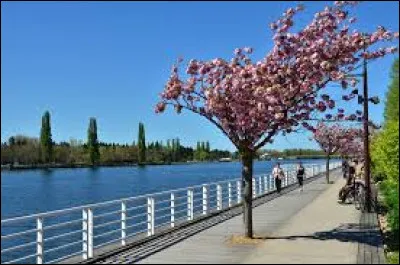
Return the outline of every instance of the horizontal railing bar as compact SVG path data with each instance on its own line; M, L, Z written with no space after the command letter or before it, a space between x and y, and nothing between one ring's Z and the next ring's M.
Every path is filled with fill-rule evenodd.
M157 216L155 219L155 220L159 220L163 218L169 217L172 215L170 214L168 214L166 215Z
M54 248L50 249L46 249L45 253L47 253L61 249L74 245L78 244L83 242L83 240L80 240L73 242L61 245L61 246Z
M36 252L35 254L33 254L26 256L20 258L5 262L1 262L1 264L10 264L18 261L25 260L29 258L35 257L37 256Z
M55 263L69 258L83 253L85 251L77 251L79 252L72 253L61 257L47 262L45 263Z
M179 221L183 221L181 220L186 221L187 221L187 216L183 216L179 218L177 218L175 219L175 223Z
M105 232L105 233L93 236L93 239L101 237L107 235L112 234L118 232L122 231L121 230L120 227L119 229L111 230L113 231Z
M56 239L64 237L68 235L80 233L82 233L82 230L76 230L78 231L74 231L70 232L55 236L47 238L44 238L44 240L45 242L50 241L54 239Z
M145 208L146 205L144 204L139 206L127 208L126 211L137 210L135 209Z
M132 233L128 235L126 235L125 239L126 237L126 239L129 238L136 236L141 233L146 233L147 231L145 228L144 230L140 230L136 232Z
M94 219L102 217L107 216L114 214L123 212L120 210L116 210L118 211L114 211L102 214L99 214L95 216L93 216L93 220Z
M169 224L170 226L170 222L166 222L159 224L154 227L157 228L164 226L169 226L170 228Z
M185 196L175 196L174 199L175 201L180 199L187 198L187 195L183 195Z
M155 209L155 212L160 212L171 209L171 208L169 205L168 207L158 208Z
M147 224L147 221L145 221L143 222L137 223L133 225L126 226L126 229L133 228L131 227L135 227L145 224Z
M96 249L112 243L116 242L121 240L120 236L119 238L113 239L109 241L102 243L96 246L93 246L94 249ZM127 238L126 236L125 238Z
M175 215L179 213L185 212L188 210L186 209L182 209L184 210L176 211L175 210Z
M94 225L93 228L99 228L112 224L119 223L122 221L120 220L114 220L109 222L98 224L99 225Z
M146 216L147 213L142 213L140 214L139 214L131 216L128 215L126 218L126 220L128 220L139 217L143 217Z
M14 237L23 235L35 232L37 232L37 231L36 227L35 229L28 230L21 232L11 234L3 236L1 236L1 240L12 238Z
M78 219L80 220L75 220L61 223L47 226L43 227L43 229L44 231L53 229L69 225L77 223L82 223L83 219Z
M18 249L33 245L36 245L36 242L32 242L28 243L12 247L1 250L1 253L3 253Z
M169 202L172 200L170 199L166 199L168 200L156 201L155 202L156 204L160 204L164 203Z
M198 202L202 202L203 200L203 198L198 198L200 199L195 199L194 198L193 203Z
M178 207L185 205L187 205L187 202L183 203L177 204L174 205L175 209Z

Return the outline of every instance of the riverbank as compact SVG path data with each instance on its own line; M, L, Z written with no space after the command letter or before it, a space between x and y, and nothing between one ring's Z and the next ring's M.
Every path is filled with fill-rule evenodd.
M45 164L25 165L21 164L11 165L12 164L1 165L1 171L12 171L27 170L31 170L42 169L40 170L63 168L69 169L78 168L87 168L110 167L132 167L166 165L182 165L193 164L212 163L217 162L226 163L239 162L239 159L233 159L229 161L221 161L217 160L209 161L193 161L171 162L149 162L144 164L132 163L125 163L121 162L117 163L102 163L95 166L88 164L83 163L71 164ZM267 159L259 159L255 161L295 160L307 159L312 160L316 160L325 159L325 156L292 156L284 157L284 156L278 158L274 157ZM333 157L333 159L339 159L339 157Z
M213 162L219 162L217 161L188 161L186 162L173 162L165 163L161 162L161 163L152 162L144 164L139 165L138 163L115 163L111 164L107 163L102 164L98 164L95 166L88 164L48 164L26 165L11 165L9 164L5 165L1 165L1 171L29 170L41 169L44 170L49 169L66 168L70 169L75 168L86 168L109 167L132 167L162 165L176 165L197 164ZM233 163L239 160L232 160Z

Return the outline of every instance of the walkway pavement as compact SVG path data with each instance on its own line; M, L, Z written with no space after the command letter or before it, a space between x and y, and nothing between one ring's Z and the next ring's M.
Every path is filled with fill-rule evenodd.
M240 211L234 217L226 217L222 214L191 227L181 229L177 232L155 241L150 241L137 247L98 261L97 263L137 263L148 264L156 263L163 264L170 263L179 264L208 263L212 264L255 263L286 264L290 263L319 264L343 264L356 263L362 260L368 260L372 263L380 263L383 258L374 258L379 251L379 231L370 225L360 225L360 219L361 213L351 204L338 204L337 199L338 190L345 182L339 170L333 170L330 175L335 184L326 184L324 176L306 184L302 193L297 189L285 192L278 197L274 193L259 201L258 206L253 209L253 226L256 239L251 242L238 243L234 240L243 233L243 219L239 208L234 211Z
M265 241L253 252L242 261L242 263L280 263L287 264L291 263L318 264L334 263L335 264L353 264L357 263L358 244L357 240L351 240L349 233L353 230L358 228L360 213L351 204L343 205L337 203L337 194L344 181L336 177L336 182L321 194L311 203L306 206L299 212L293 216L276 231L271 234L272 238Z
M260 244L231 244L231 235L241 235L243 230L242 216L236 217L213 227L138 262L141 263L265 263L356 263L357 255L357 242L339 238L334 235L343 230L347 230L359 223L360 213L351 205L341 205L337 203L337 192L344 182L339 171L330 174L335 183L331 185L325 184L325 178L321 178L305 186L304 191L294 190L254 209L253 213L255 235L262 239Z

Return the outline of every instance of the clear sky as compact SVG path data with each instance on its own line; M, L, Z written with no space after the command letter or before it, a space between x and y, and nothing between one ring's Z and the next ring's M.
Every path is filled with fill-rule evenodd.
M255 59L261 58L272 47L271 34L268 25L289 7L299 2L62 2L7 2L1 1L1 140L6 141L11 135L20 134L39 136L42 114L47 110L51 112L52 132L54 141L67 141L71 138L85 140L90 116L97 117L99 139L106 142L130 143L137 138L138 121L144 122L147 140L164 140L179 136L183 145L195 145L197 140L209 140L212 148L217 148L234 150L229 141L214 127L202 118L189 113L177 115L171 110L162 115L155 115L154 107L168 77L171 66L180 55L187 59L196 58L205 60L217 57L230 58L235 47L252 46L255 50ZM399 2L364 2L357 7L358 29L372 32L379 24L398 32L399 16ZM379 95L383 100L388 85L390 68L395 56L389 56L369 66L370 95ZM268 148L316 148L315 144L308 140L308 135L304 133L278 137ZM326 6L325 2L305 2L306 10L296 21L301 25L310 21L314 13ZM371 119L382 122L383 104L371 107Z

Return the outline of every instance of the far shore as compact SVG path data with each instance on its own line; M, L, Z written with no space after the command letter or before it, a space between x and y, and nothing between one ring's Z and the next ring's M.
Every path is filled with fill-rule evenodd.
M175 162L170 162L148 163L139 165L138 163L110 163L98 164L95 166L88 164L81 163L73 164L46 164L26 165L18 164L10 165L12 164L1 165L1 171L27 170L44 169L50 169L65 168L69 169L78 168L85 168L108 167L137 167L151 165L175 165L192 164L196 164L214 162L220 162L217 160L212 161L197 161ZM283 157L280 159L324 159L324 156L290 156L288 157ZM238 162L241 160L235 159L229 161L224 161L220 163ZM260 161L269 161L271 160L275 161L279 158L272 158L265 160L257 160ZM330 157L333 159L336 159L340 157Z

